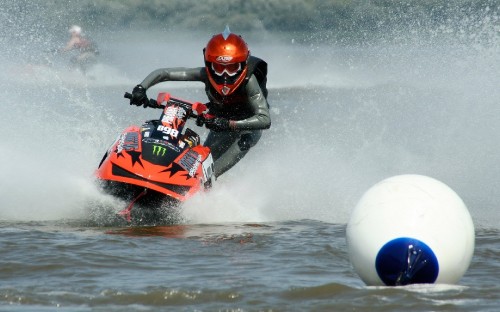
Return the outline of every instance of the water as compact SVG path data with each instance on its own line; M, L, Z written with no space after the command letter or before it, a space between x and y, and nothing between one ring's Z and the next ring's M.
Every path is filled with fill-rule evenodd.
M65 311L161 311L170 310L193 311L235 310L320 311L385 311L389 310L428 311L495 311L498 304L498 276L496 276L499 239L498 230L477 230L477 246L471 266L459 285L410 286L393 288L364 286L350 266L345 241L345 226L313 220L257 223L196 224L146 227L95 228L83 226L77 222L4 222L0 223L2 235L1 311L52 311L58 308Z
M103 60L86 76L64 69L62 57L56 67L32 66L11 52L17 47L3 47L0 125L4 137L0 142L1 177L0 182L0 311L161 311L170 310L193 311L334 311L497 311L500 300L498 265L500 241L497 191L500 182L498 87L500 67L498 33L481 34L486 43L469 40L413 41L401 44L381 41L365 46L336 44L326 41L304 45L279 37L269 45L265 39L250 41L252 54L265 58L270 64L269 81L273 126L245 159L219 180L212 192L195 197L180 210L177 224L133 227L113 223L111 216L125 204L97 192L90 177L105 150L125 126L155 117L158 112L129 106L122 96L154 69L163 66L198 66L207 35L180 36L176 33L161 33L165 40L158 43L158 33L124 32L102 42ZM386 177L406 173L430 175L452 187L468 206L476 228L476 249L469 269L458 285L426 285L391 288L365 286L350 265L344 230L351 210L367 188ZM152 98L158 90L167 90L184 99L205 100L200 83L173 83L157 86L148 92ZM140 56L147 50L150 57Z

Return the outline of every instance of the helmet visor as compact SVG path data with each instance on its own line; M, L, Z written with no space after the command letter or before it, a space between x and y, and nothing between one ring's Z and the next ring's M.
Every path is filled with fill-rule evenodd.
M211 67L214 73L219 76L223 76L224 73L231 77L237 74L241 69L241 63L237 63L223 64L212 62Z

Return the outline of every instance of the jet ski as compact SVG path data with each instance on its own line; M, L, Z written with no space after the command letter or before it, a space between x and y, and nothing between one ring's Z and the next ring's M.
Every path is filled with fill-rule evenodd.
M104 192L129 202L129 205L118 214L130 222L133 217L132 210L137 205L142 210L154 211L164 207L175 207L197 193L210 188L215 178L213 171L213 160L210 149L200 143L200 136L193 129L185 128L188 118L195 118L197 126L202 126L208 115L206 105L198 102L191 102L172 97L170 93L160 92L156 100L152 99L143 106L162 109L158 119L145 121L141 126L133 125L126 128L118 137L104 155L95 173L98 182ZM125 93L124 98L131 98L131 93Z

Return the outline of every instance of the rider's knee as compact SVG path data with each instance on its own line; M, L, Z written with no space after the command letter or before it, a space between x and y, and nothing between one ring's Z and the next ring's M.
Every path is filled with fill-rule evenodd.
M238 142L239 149L242 151L247 151L257 143L258 139L251 133L244 133L246 134L242 134Z

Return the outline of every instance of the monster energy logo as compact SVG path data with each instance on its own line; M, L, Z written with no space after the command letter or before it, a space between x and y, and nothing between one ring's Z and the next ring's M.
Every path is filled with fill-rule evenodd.
M153 145L153 155L158 156L164 156L165 154L167 149L164 147L163 146Z

